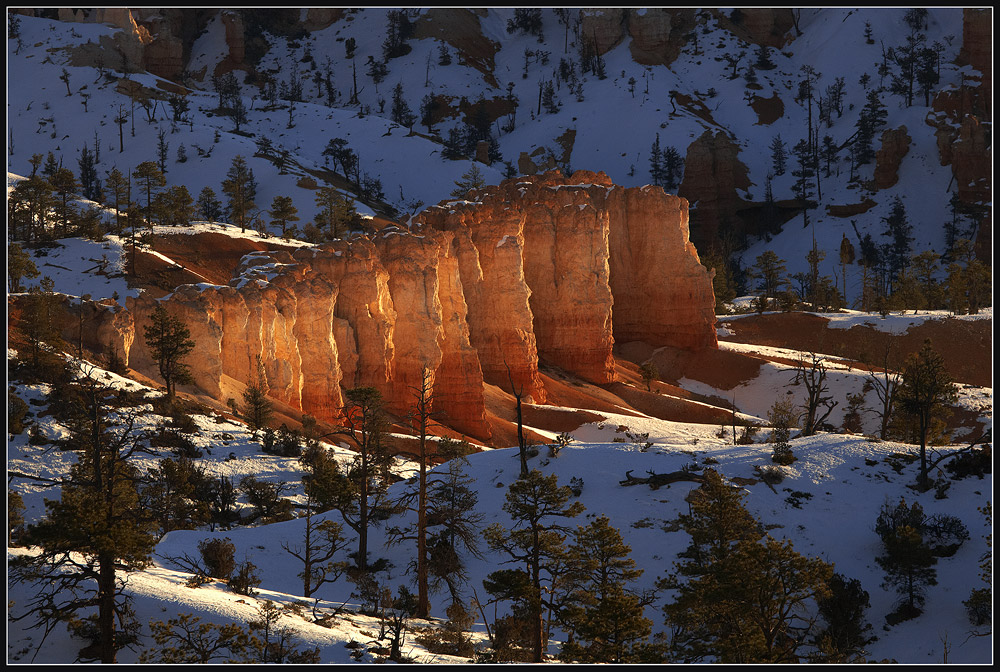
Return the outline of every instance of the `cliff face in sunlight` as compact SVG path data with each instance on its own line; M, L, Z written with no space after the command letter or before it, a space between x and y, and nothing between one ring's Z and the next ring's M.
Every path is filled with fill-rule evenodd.
M654 187L626 188L614 185L605 174L580 171L567 178L557 172L511 180L467 194L467 200L445 201L413 217L407 230L391 226L376 234L293 251L260 252L245 256L229 285L184 285L163 300L170 312L184 321L197 345L189 360L197 389L221 401L240 396L260 356L271 398L325 421L336 422L343 404L342 390L368 385L380 390L391 412L407 413L426 369L433 391L435 410L452 429L487 441L491 437L485 409L484 382L521 393L536 404L546 400L538 363L554 366L590 383L607 384L615 381L614 342L640 341L690 350L717 346L711 278L688 239L687 201ZM135 339L128 354L130 367L156 378L156 367L141 337ZM128 304L137 334L148 324L155 299L143 297Z

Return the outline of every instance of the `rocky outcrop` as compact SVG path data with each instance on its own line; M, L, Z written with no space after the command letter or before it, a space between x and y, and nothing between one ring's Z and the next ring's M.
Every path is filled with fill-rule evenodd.
M751 185L747 168L738 158L740 147L723 131L706 131L688 147L684 168L684 177L677 193L692 204L692 240L701 248L719 236L720 225L724 223L735 224L737 213L747 203L738 195L737 190L747 190Z
M128 302L135 333L143 334L158 301L187 326L197 346L187 360L194 378L194 388L220 401L239 399L260 360L269 397L284 406L332 423L339 419L345 390L356 387L377 387L391 411L401 418L412 409L417 387L426 379L431 385L434 410L452 429L488 441L490 437L484 382L517 392L536 404L546 401L540 362L600 385L615 382L614 342L640 340L690 351L716 346L711 278L688 240L687 202L656 187L626 189L612 184L605 174L580 171L567 179L556 172L516 179L468 193L469 200L446 201L413 217L407 230L392 225L370 236L358 236L313 248L255 252L245 255L228 285L185 285L160 300L144 295ZM143 339L136 339L129 354L131 367L158 380L157 366Z
M962 46L959 56L960 63L967 63L982 74L981 86L984 90L986 99L990 99L992 88L993 31L992 16L992 9L976 9L964 8L963 13L963 25Z
M622 8L605 8L601 9L590 9L580 10L580 37L595 48L598 55L603 55L618 45L625 38L626 24L626 10Z
M960 200L966 203L989 203L991 199L991 178L992 168L990 123L981 123L975 116L969 116L962 121L957 134L950 147L951 162L958 196Z
M792 31L795 25L793 10L789 8L739 8L732 11L712 10L719 19L719 24L737 36L751 43L780 49L791 42L794 38Z
M696 26L696 10L688 8L645 8L645 9L628 9L628 30L631 40L629 47L633 60L641 65L670 65L680 54L682 48L687 42L687 36Z
M243 19L239 12L229 10L220 12L220 18L225 31L225 40L228 51L224 58L217 64L214 71L216 75L221 75L233 70L246 67L245 62L245 33Z
M876 155L876 165L874 170L873 179L876 189L886 189L898 183L898 171L903 159L909 151L911 139L904 125L897 129L891 129L883 132L881 140L881 146Z

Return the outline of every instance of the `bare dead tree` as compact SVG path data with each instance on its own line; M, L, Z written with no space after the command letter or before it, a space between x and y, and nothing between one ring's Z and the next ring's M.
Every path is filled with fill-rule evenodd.
M839 402L833 401L832 395L827 394L829 387L826 381L827 375L827 368L823 362L823 358L815 353L809 353L809 359L801 358L796 365L795 376L792 384L803 383L806 388L807 396L802 417L804 417L802 436L814 435L817 429L827 418Z
M507 370L511 391L515 398L516 404L516 413L518 442L520 462L520 478L526 478L528 474L527 457L527 447L523 429L522 406L523 386L517 389L514 384L511 371L505 359L505 366Z
M890 369L891 352L892 348L891 340L887 339L884 347L881 365L881 371L872 370L867 377L867 381L874 390L879 400L879 407L874 410L880 419L880 438L885 441L888 437L889 428L895 403L895 396L901 381L901 373Z

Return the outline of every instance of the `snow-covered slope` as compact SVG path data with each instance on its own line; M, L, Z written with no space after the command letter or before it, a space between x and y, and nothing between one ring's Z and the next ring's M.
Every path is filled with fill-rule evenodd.
M780 97L785 113L770 125L762 125L743 97L748 90L742 74L756 47L738 39L707 12L700 17L698 52L688 43L670 66L642 66L632 60L629 36L604 56L607 78L580 73L578 38L567 38L553 10L542 11L543 37L505 30L513 9L483 10L478 18L482 36L496 44L490 77L463 63L453 47L451 65L438 63L439 39L409 39L410 53L388 60L386 78L377 85L365 72L369 57L381 60L387 9L353 10L326 28L292 40L263 33L270 46L256 67L279 83L300 79L305 102L268 108L261 89L247 82L240 86L249 116L238 135L230 118L212 113L219 103L209 76L184 78L190 104L187 122L172 122L169 107L162 101L152 120L119 91L121 72L104 79L91 67L74 67L70 56L78 46L109 38L117 31L112 26L22 17L20 50L8 39L8 79L9 171L28 175L31 154L52 152L73 169L83 145L100 148L99 172L102 177L115 166L124 172L156 156L159 132L168 144L167 183L185 184L194 196L207 185L218 192L233 155L247 156L259 184L257 207L267 211L275 195L291 195L305 224L317 213L311 189L298 186L301 178L330 164L322 153L330 139L343 138L359 156L361 172L381 180L386 202L405 215L447 197L471 162L443 160L441 140L464 122L459 114L434 124L435 141L418 122L415 135L389 120L393 88L401 83L405 101L416 115L425 95L445 97L453 104L514 97L519 101L516 127L504 133L505 116L492 128L504 160L516 168L521 153L563 154L557 138L574 131L571 155L561 166L605 171L616 183L631 186L649 183L649 155L655 136L684 155L689 144L706 130L723 131L740 146L739 160L748 167L751 187L740 197L760 203L771 166L770 142L779 134L789 148L806 135L807 103L796 98L803 65L820 73L815 88L820 93L838 77L845 78L844 110L819 129L841 146L852 136L867 92L858 79L865 72L877 83L883 48L905 42L904 9L803 9L800 35L781 49L768 49L776 69L758 71L757 98ZM866 194L848 183L849 168L843 153L831 177L824 179L819 207L809 213L813 224L807 232L793 219L777 237L752 243L742 256L746 267L766 248L787 261L788 274L804 271L813 234L826 256L820 273L836 276L841 237L856 239L850 220L880 243L885 218L896 195L903 201L913 226L913 254L928 249L945 252L942 224L950 218L951 170L940 165L933 128L923 121L929 111L918 94L912 107L902 107L898 97L882 93L888 112L885 129L907 128L912 141L897 184L876 194L877 206L851 219L827 216L825 205L859 203ZM940 79L934 90L956 87L971 70L953 65L962 43L962 9L931 9L926 42L941 44ZM187 73L212 70L228 53L221 16L216 15L193 45ZM537 111L539 85L546 81L560 82L556 75L562 59L573 63L581 82L582 101L563 82L556 92L558 112ZM292 166L285 175L257 150L264 139L289 152ZM671 113L671 90L705 103L710 120L682 109ZM794 178L789 171L772 179L775 199L791 199ZM149 74L131 73L129 80L156 91L177 88ZM488 184L502 179L504 163L479 166ZM318 80L328 72L338 93L332 108ZM130 115L121 152L115 117L120 109ZM725 56L747 52L734 80ZM849 302L858 296L861 278L850 274L847 291ZM348 104L357 65L358 104ZM348 38L358 45L353 61L344 57ZM872 164L860 168L862 179L871 178ZM863 36L868 23L875 38L870 45ZM419 22L426 10L411 10L412 21ZM176 158L182 144L188 157L182 164ZM525 74L526 50L534 53Z

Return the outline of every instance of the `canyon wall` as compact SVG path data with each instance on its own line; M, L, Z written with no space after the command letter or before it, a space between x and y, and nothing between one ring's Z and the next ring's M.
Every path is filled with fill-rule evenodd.
M197 346L188 359L196 389L220 401L240 398L260 360L271 399L327 422L337 422L343 405L343 390L367 385L379 389L391 412L403 417L413 406L415 389L427 377L441 422L463 433L489 441L484 382L524 395L526 402L546 401L539 364L554 366L593 384L615 382L614 342L640 341L690 350L716 346L711 278L688 239L687 202L656 187L628 188L614 185L605 174L579 171L567 179L556 171L470 192L466 199L446 201L411 218L407 229L390 226L371 236L357 236L316 247L252 253L243 258L229 285L184 285L160 301L188 327ZM142 337L135 338L128 355L130 367L159 380L155 362ZM158 300L143 296L128 303L136 334L143 334Z

